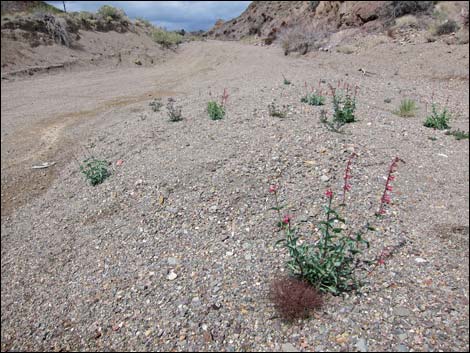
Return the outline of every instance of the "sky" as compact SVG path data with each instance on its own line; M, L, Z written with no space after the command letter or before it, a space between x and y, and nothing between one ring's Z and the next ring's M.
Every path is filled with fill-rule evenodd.
M153 24L171 30L185 29L186 31L207 30L213 26L217 19L229 20L241 14L247 7L251 1L66 1L66 5L67 11L87 11L94 12L100 7L106 4L123 9L132 20L139 16L148 20ZM61 9L63 9L62 1L45 1L48 3Z

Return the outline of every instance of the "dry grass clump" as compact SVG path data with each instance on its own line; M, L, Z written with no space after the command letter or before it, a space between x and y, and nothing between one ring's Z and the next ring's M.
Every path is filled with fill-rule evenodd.
M289 321L299 318L306 318L315 309L320 308L323 302L320 292L316 290L313 286L304 281L290 277L286 277L275 281L272 283L270 296L276 308L282 317L283 318Z
M416 17L412 15L407 15L400 17L395 20L395 24L392 29L411 28L409 27L416 28L418 27L418 21Z
M312 27L307 26L303 25L298 25L285 29L280 35L280 40L285 56L292 52L297 52L303 55L313 50L319 49L326 42L327 34L325 31L318 30Z

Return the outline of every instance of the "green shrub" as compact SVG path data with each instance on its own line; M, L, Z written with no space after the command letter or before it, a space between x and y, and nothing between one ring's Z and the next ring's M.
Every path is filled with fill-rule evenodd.
M171 48L172 46L176 46L182 43L183 41L183 36L177 33L173 32L169 32L161 28L155 28L152 33L152 37L154 41L166 48Z
M90 183L91 185L95 186L103 182L110 174L107 168L108 163L103 160L99 160L93 157L91 157L83 161L84 164L80 166L80 171L84 174L86 178Z
M356 108L356 97L351 96L348 90L344 94L335 90L333 97L333 103L334 113L333 120L338 123L343 124L355 122L355 117L354 113Z
M457 141L458 140L469 139L469 134L464 131L457 129L458 130L448 131L447 130L446 135L450 135L455 137Z
M210 101L207 106L207 110L209 117L213 120L219 120L224 118L225 114L225 110L223 105L218 103L214 101Z
M137 17L135 23L135 24L139 26L151 28L154 27L151 22L141 17Z
M443 23L439 25L435 28L435 34L439 36L441 35L450 34L458 31L459 27L456 21L452 20L448 20Z
M125 13L122 9L119 9L109 5L104 5L98 9L97 14L98 15L104 19L108 19L112 20L117 21L127 20L127 17Z
M318 95L314 93L311 93L301 98L301 102L304 103L306 103L313 106L319 106L324 105L325 101L325 97L321 95Z
M436 103L432 103L432 110L431 114L427 116L423 126L427 127L442 130L448 129L450 127L449 125L450 115L445 107L440 114L437 109Z
M403 99L397 111L395 111L395 114L400 116L403 117L414 117L417 109L415 101L414 101L410 99Z

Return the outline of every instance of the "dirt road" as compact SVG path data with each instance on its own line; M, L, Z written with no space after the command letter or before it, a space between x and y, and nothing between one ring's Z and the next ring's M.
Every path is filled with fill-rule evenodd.
M468 350L468 258L468 223L468 140L459 141L421 125L434 93L435 100L452 108L452 127L468 130L468 46L431 43L401 46L386 42L352 55L320 52L303 57L284 57L280 48L254 46L231 42L206 41L186 44L168 62L152 68L116 69L61 73L1 82L2 246L2 350L11 349L210 349L271 350L304 336L304 348L354 349L355 337L367 336L370 350L395 350L400 343L412 349ZM352 147L358 151L356 201L362 205L350 213L351 219L373 210L388 162L397 154L407 162L400 167L395 204L373 251L406 238L407 244L386 269L379 270L367 298L354 295L342 301L332 297L329 308L307 327L287 326L278 320L266 298L270 280L284 265L285 253L275 247L267 186L282 170L283 197L289 198L290 211L304 223L319 213L325 187L340 187L342 169ZM320 80L334 84L339 80L359 85L358 122L347 127L344 135L329 132L319 121L320 108L300 104L305 84L317 85ZM112 176L98 187L88 186L79 171L78 162L90 154L111 161ZM183 107L183 122L169 123L165 109L155 114L148 105L152 98L172 96ZM226 119L216 122L209 120L205 111L208 99L218 99L226 87L229 94ZM404 119L392 114L403 98L414 98L420 108L415 118ZM272 118L267 112L267 105L272 102L287 112L287 119ZM406 315L386 313L384 307L407 307ZM37 170L30 167L46 162L57 162L53 167ZM340 318L342 306L352 307L347 318ZM170 268L179 276L174 282L166 279ZM428 266L418 266L415 257L424 258ZM348 330L349 340L334 340ZM409 336L398 339L397 327ZM283 85L283 74L294 84ZM114 164L119 158L125 161L121 168Z

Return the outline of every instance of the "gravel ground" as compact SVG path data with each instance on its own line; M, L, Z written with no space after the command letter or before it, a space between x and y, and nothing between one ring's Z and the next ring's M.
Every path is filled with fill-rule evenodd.
M421 126L433 92L438 103L447 102L453 115L452 127L468 130L468 45L413 42L402 45L382 43L353 55L320 52L302 58L284 57L280 48L248 46L235 42L187 43L176 57L156 68L67 73L2 83L2 193L1 256L1 350L278 351L469 351L468 243L469 235L469 143ZM366 256L372 260L385 247L407 242L370 275L361 291L340 297L326 296L326 305L310 319L289 323L281 321L268 298L270 281L285 274L286 251L273 245L280 235L276 233L268 188L273 179L281 182L280 194L308 240L319 217L327 186L340 191L345 164L352 150L358 153L345 215L353 227L371 218L379 230L368 235L372 245ZM299 103L305 81L315 84L322 79L331 84L340 79L360 86L357 122L346 127L343 135L328 131L319 121L320 107L309 107ZM87 185L75 161L91 154L112 162L112 176L97 187ZM388 214L380 223L372 216L377 208L389 164L394 156L402 157ZM165 110L154 114L148 105L152 97L172 95L182 107L184 121L169 123ZM211 122L204 111L211 94L218 97L226 87L229 93L226 119ZM416 100L420 109L415 118L401 118L392 113L406 96ZM286 119L270 117L266 107L273 101L290 106ZM52 168L30 171L31 164L56 160ZM284 86L282 73L294 84ZM63 100L61 90L71 99ZM364 75L360 67L373 74Z

